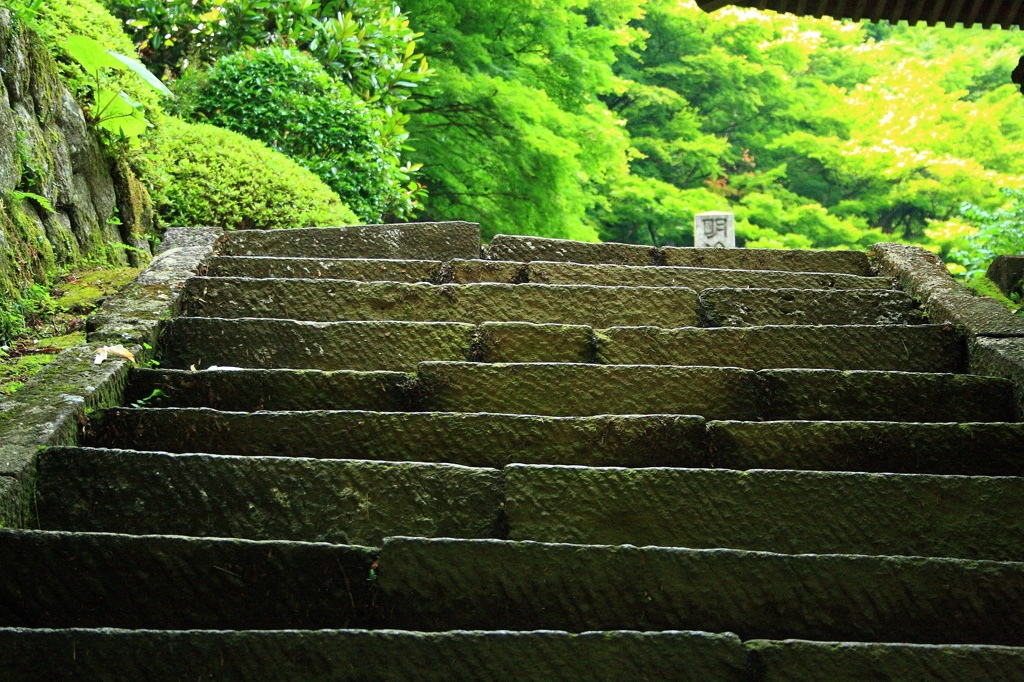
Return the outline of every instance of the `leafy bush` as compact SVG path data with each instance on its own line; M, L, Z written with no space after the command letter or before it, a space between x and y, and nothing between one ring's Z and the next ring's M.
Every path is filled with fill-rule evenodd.
M401 166L397 147L388 144L389 132L385 118L337 83L315 59L296 52L277 47L236 53L220 60L209 70L184 79L179 91L184 98L183 113L264 142L287 155L320 177L362 218L369 221L379 220L386 211L402 217L412 208L408 169Z
M1006 254L1024 254L1024 190L1003 188L1002 191L1009 201L1001 208L989 212L971 204L965 204L962 208L963 217L979 228L971 235L960 237L947 255L965 269L965 275L969 278L982 277L996 256Z
M121 22L99 3L92 0L14 0L12 7L18 16L40 35L50 52L58 63L62 78L79 102L88 103L92 99L95 81L78 62L71 58L67 50L67 40L72 36L83 36L95 40L105 48L126 56L135 56L136 49L131 40L123 31ZM109 87L115 91L122 90L150 111L159 111L160 95L131 72L119 72L111 80Z
M354 213L325 185L314 175L286 157L263 144L233 132L205 124L193 124L168 116L145 143L147 180L150 184L156 210L165 225L216 225L227 229L282 228L350 224L359 222Z

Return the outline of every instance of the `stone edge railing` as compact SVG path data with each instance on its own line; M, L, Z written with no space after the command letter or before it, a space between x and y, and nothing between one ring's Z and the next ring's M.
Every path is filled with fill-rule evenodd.
M132 284L107 300L87 322L87 343L67 349L9 398L0 402L0 527L31 527L36 458L39 450L48 446L76 444L79 426L91 411L121 404L131 362L114 356L97 366L93 361L95 351L104 345L121 344L134 355L138 364L152 359L161 321L177 315L180 293L186 280L196 272L201 262L212 253L223 232L218 228L169 228L154 259Z
M920 247L893 243L880 243L873 246L870 255L879 274L893 278L904 291L919 301L934 323L950 323L965 329L968 341L968 371L975 374L1008 378L1014 383L1018 419L1024 419L1024 319L1012 313L1005 305L991 298L976 295L953 278L940 257Z

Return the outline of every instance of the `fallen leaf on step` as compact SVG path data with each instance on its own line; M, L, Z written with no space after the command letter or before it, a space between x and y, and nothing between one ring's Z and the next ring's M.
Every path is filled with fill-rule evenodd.
M98 349L94 355L94 364L101 364L111 355L124 358L134 362L134 355L122 345L118 344L113 346L104 346Z

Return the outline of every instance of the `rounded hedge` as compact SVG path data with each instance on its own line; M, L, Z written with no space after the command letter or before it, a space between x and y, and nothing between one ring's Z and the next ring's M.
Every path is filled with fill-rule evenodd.
M360 221L337 195L316 176L283 155L258 142L231 131L210 125L189 123L173 117L165 117L144 142L147 180L150 184L156 211L164 225L213 225L227 229L282 228L353 224Z
M177 89L184 101L181 105L185 114L264 142L292 158L322 178L363 220L378 220L399 195L404 178L397 151L388 145L383 116L330 77L315 59L292 50L266 48L240 52L221 58L207 71L185 76Z

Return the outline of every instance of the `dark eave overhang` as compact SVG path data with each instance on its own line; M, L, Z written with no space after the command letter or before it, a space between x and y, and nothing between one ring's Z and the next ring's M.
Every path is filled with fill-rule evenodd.
M987 28L994 26L1005 28L1021 25L1024 20L1024 0L745 0L698 0L697 4L705 11L711 12L729 5L803 15L860 21L865 19L873 21L887 20L893 23L903 20L913 24L923 20L930 25L941 24L952 26L959 24L969 27L977 24Z

